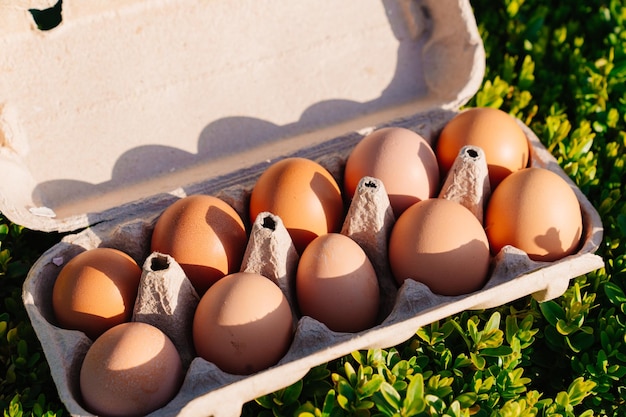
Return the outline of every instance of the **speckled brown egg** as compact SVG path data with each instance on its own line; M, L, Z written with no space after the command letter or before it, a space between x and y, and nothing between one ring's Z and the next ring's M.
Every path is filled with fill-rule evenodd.
M95 339L111 327L130 320L138 290L141 274L141 269L135 261L127 254L119 250L111 248L95 248L80 253L70 260L61 270L54 284L52 294L52 303L54 314L59 325L64 328L83 331L90 339Z
M138 322L131 322L117 325L101 335L89 348L81 366L79 382L82 398L88 410L102 416L140 416L145 415L162 407L173 398L180 388L183 377L182 363L179 354L171 340L159 329L149 324Z
M366 176L377 178L382 182L389 196L390 203L396 218L411 205L419 201L435 196L438 190L440 177L438 163L434 152L429 143L419 134L406 128L396 127L389 127L376 130L362 139L351 152L346 162L344 173L344 184L346 195L351 198L354 194L360 180Z
M225 372L244 375L253 373L267 368L277 363L288 350L293 336L293 318L289 302L277 285L264 276L254 273L239 272L224 277L209 289L200 300L193 321L193 337L194 345L199 356L213 363Z
M177 201L167 208L157 220L151 239L151 250L172 256L180 265L200 296L215 282L226 275L239 270L247 242L247 234L241 217L230 205L217 197L197 194L185 197Z
M519 171L506 178L494 192L489 201L485 216L485 227L494 255L506 245L511 245L526 252L531 259L539 261L555 261L574 252L579 246L583 229L581 209L577 198L572 188L566 181L557 174L547 169L535 167Z
M355 332L367 329L375 324L380 303L380 293L376 272L364 251L352 238L336 233L332 233L318 237L312 241L303 252L297 268L296 281L296 288L298 304L301 313L316 319L332 330L342 332Z
M340 188L330 172L316 162L308 159L294 157L281 160L271 165L259 178L252 191L250 199L250 218L253 222L260 212L269 212L280 217L289 233L299 254L315 237L331 232L335 232L339 230L343 221L344 207Z
M402 214L393 227L388 248L391 268L396 281L401 285L406 279L412 279L428 286L433 293L444 295L460 295L479 290L485 284L488 274L490 262L489 244L484 229L473 213L460 204L446 199L435 198L416 203Z

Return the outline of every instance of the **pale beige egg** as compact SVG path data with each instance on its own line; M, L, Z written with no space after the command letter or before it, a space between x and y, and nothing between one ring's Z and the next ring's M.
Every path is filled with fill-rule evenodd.
M357 144L350 154L346 162L344 177L344 184L346 195L351 198L354 194L360 180L366 176L377 178L382 182L388 194L396 218L411 205L419 201L435 196L438 191L440 177L438 163L434 152L429 143L417 133L405 128L395 127L389 127L376 130L365 137Z
M531 259L539 261L554 261L573 253L579 247L583 229L581 207L571 186L557 174L547 169L535 167L519 171L506 178L494 192L489 201L485 216L485 226L493 254L497 253L506 245L511 245L526 252Z
M376 272L364 251L352 238L336 233L331 233L317 238L310 243L302 254L297 270L296 281L296 291L300 312L318 320L334 331L347 332L355 332L367 329L375 324L380 304L380 293Z
M412 279L428 286L433 293L444 295L460 295L479 290L486 283L490 262L489 244L483 227L473 213L460 204L446 199L435 198L416 203L404 212L394 225L389 242L389 257L393 275L400 286L407 279Z
M138 322L128 322L113 327L96 339L87 352L80 370L80 391L86 408L90 411L103 416L142 416L160 408L169 402L177 393L182 383L183 377L182 363L179 354L171 340L159 329L149 324Z
M236 374L250 374L267 368L277 363L288 350L293 336L293 318L289 302L277 285L264 276L254 273L239 272L224 277L209 289L200 300L193 321L193 338L195 348L199 356L216 365L225 372Z

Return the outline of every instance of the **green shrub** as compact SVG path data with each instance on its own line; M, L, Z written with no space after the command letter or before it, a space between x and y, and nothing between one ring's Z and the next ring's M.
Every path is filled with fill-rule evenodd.
M31 326L21 299L21 288L27 273L33 262L42 254L44 250L57 241L57 237L53 234L38 233L26 230L22 227L9 222L0 214L0 300L2 304L0 315L0 405L5 411L5 416L17 417L23 414L39 416L55 414L51 410L63 410L50 375L49 367L43 355L41 346Z

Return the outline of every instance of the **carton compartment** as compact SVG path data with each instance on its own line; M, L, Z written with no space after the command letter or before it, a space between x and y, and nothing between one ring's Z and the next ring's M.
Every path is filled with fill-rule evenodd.
M398 289L389 272L386 257L386 238L391 220L382 184L372 177L364 179L349 211L342 232L355 238L371 258L381 285L382 310L377 326L358 333L337 333L310 317L300 317L293 302L295 338L287 354L274 367L246 376L225 373L213 364L193 354L184 325L167 323L170 317L141 317L141 307L135 306L135 320L151 320L180 342L178 347L188 368L182 388L172 401L151 415L203 415L226 416L239 414L243 403L286 386L303 377L310 368L358 350L394 346L409 339L418 328L464 310L494 307L530 294L543 301L559 296L567 287L570 279L604 266L602 259L593 253L602 240L602 229L598 214L578 188L573 184L532 132L520 122L532 147L530 164L552 170L568 181L576 193L583 214L584 230L579 250L574 254L552 263L531 261L523 251L507 246L493 260L489 280L481 290L461 296L442 296L434 294L424 285L409 279ZM174 258L150 252L150 236L156 220L164 208L177 198L194 193L212 194L228 202L246 219L248 196L257 178L271 161L190 187L178 196L167 195L157 205L145 206L135 214L114 222L101 223L69 236L45 253L33 267L24 285L24 302L36 332L41 341L62 401L73 415L87 415L81 404L78 376L82 360L91 342L83 333L56 327L51 304L52 287L61 267L79 252L98 247L114 247L131 255L143 268L143 280L167 278L180 283L185 293L186 278ZM293 271L297 258L279 219L269 213L264 213L247 227L252 232L241 270L261 272L276 283L288 297L293 299ZM316 160L330 171L341 185L341 175L346 158L355 144L370 131L386 126L405 127L419 133L433 145L442 127L457 112L438 109L348 134L292 154ZM149 290L143 299L149 313L160 309L158 303L151 305ZM174 312L183 320L189 318L191 309ZM481 205L470 198L466 204ZM166 293L170 289L157 289Z

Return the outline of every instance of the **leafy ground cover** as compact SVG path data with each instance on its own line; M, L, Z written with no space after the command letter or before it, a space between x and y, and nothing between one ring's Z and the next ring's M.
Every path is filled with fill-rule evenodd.
M390 349L358 352L312 369L302 380L289 387L246 404L242 413L247 416L257 415L346 416L354 415L409 416L626 416L626 203L624 186L626 155L626 6L625 0L591 0L583 2L566 2L551 0L472 0L487 53L487 71L481 89L467 106L489 106L504 109L528 124L600 212L606 234L598 253L605 259L605 268L573 280L563 296L541 304L528 297L495 309L465 312L419 329L411 340ZM0 404L6 416L67 414L56 394L48 368L20 300L21 285L31 264L58 236L29 231L0 217Z

